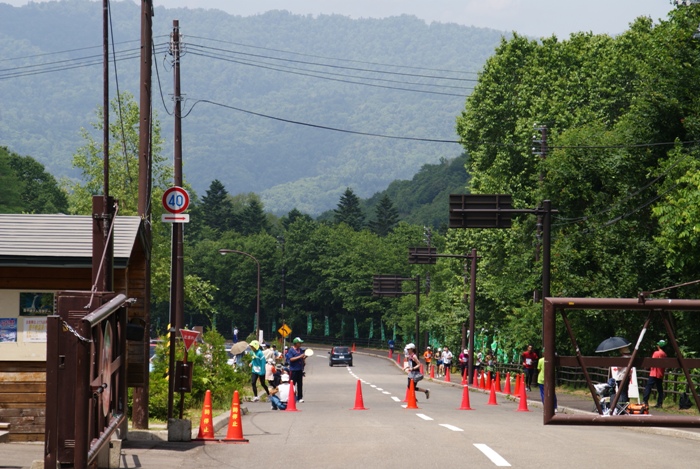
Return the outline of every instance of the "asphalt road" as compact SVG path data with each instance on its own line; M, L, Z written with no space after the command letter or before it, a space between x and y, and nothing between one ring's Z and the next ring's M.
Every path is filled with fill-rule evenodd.
M121 468L249 468L254 466L283 467L289 465L311 469L378 467L389 469L411 467L452 467L491 468L496 467L583 468L617 466L621 464L625 467L697 468L700 449L697 440L653 432L642 432L616 427L543 426L542 409L532 401L527 412L518 411L518 402L501 395L496 395L496 403L489 405L490 394L475 390L469 392L470 410L459 410L464 395L461 386L421 381L432 390L428 401L421 392L418 396L418 409L406 409L406 377L391 360L357 353L354 358L354 367L329 367L325 349L315 349L316 354L308 359L304 403L297 403L298 412L272 411L266 402L244 403L249 412L242 417L243 434L249 443L172 443L153 441L130 441L124 443L121 456ZM32 459L40 459L43 447L26 445L20 461L0 446L0 467L30 467ZM360 397L365 410L354 410ZM225 425L216 435L224 437L228 429Z

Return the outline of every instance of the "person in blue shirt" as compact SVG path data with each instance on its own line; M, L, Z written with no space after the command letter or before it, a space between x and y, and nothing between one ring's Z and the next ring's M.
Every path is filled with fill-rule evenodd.
M287 363L289 363L290 377L296 388L296 402L303 403L303 380L306 355L300 345L304 342L301 338L297 337L293 339L293 345L286 354Z

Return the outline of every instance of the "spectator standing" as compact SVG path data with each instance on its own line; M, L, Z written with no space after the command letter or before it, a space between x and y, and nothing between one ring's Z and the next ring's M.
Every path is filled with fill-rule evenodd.
M643 402L648 405L648 401L653 388L656 387L658 394L656 408L660 408L663 406L664 394L663 384L665 369L657 367L651 367L649 377L643 395ZM666 344L666 341L662 339L657 342L656 346L657 350L652 354L652 358L667 358L667 355L663 349Z
M264 357L260 344L256 339L250 342L251 351L253 358L250 365L251 367L251 384L254 396L253 399L254 402L259 401L257 386L258 380L268 396L270 395L269 390L265 382L265 376L266 372L265 367L266 363Z
M538 356L533 350L533 346L528 343L526 351L522 352L521 356L523 361L522 362L524 370L526 377L526 390L531 392L531 387L533 380L536 368L536 363Z
M391 356L393 356L395 346L395 342L393 339L389 339L388 341L388 345L390 350Z
M296 388L296 401L300 403L304 403L303 394L303 380L306 355L300 345L304 342L301 338L297 337L293 340L293 346L287 351L286 358L289 363L290 377Z
M537 380L542 402L544 405L544 398L545 390L544 392L545 376L545 362L544 357L538 360L537 368L538 372L538 378ZM556 414L558 409L556 393L554 390L553 394L554 400L554 410Z
M444 375L444 366L442 358L442 349L439 347L435 348L434 357L436 364L437 368L436 373L437 371L437 377L440 377Z

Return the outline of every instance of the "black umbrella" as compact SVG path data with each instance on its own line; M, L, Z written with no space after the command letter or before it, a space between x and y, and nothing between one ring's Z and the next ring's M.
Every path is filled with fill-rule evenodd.
M621 349L629 346L631 343L625 339L621 337L610 337L599 344L595 351L597 353L601 353L608 352Z

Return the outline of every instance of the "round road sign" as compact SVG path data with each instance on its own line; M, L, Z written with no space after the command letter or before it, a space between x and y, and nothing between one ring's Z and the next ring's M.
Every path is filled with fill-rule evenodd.
M163 207L170 213L177 214L184 212L188 208L189 202L189 196L186 190L179 186L175 186L166 190L163 195L162 200Z

